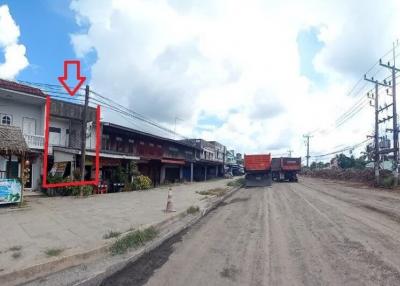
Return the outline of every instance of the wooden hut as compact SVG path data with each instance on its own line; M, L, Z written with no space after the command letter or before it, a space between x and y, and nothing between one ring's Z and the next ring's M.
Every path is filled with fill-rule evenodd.
M19 160L21 162L20 167L20 172L22 181L21 188L21 203L23 200L23 191L25 180L24 175L25 165L25 161L26 155L29 150L29 148L25 140L22 132L20 128L14 126L0 125L0 155L10 162L12 157L12 156L16 156ZM6 178L10 178L10 171L9 168L6 174Z

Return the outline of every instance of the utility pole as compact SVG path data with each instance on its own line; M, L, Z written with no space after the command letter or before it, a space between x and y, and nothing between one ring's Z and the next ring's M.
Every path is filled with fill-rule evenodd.
M306 158L306 163L308 169L309 166L309 161L310 157L309 150L309 143L310 139L312 136L308 134L307 135L303 135L304 138L306 138L307 153Z
M85 92L85 102L83 110L81 119L82 119L81 140L81 158L80 162L81 172L81 181L84 181L85 173L86 152L86 139L87 119L87 114L89 98L89 94L90 88L89 90L89 85L86 85ZM81 186L80 191L80 196L83 196L83 190Z
M376 184L379 185L379 169L380 153L388 153L388 150L384 150L381 152L379 148L379 124L387 121L393 118L393 116L390 116L379 121L379 113L393 105L394 104L387 105L383 107L384 108L379 107L379 86L389 87L386 81L380 82L372 77L371 79L367 78L365 74L363 79L369 82L374 83L375 87L375 92L371 97L369 93L367 94L368 98L374 99L374 105L370 100L370 105L375 107L375 121L374 144L374 160L375 178Z
M400 71L400 69L396 68L395 64L391 65L389 61L387 64L383 64L381 59L379 62L381 66L385 67L391 70L392 74L392 78L391 83L387 84L385 83L386 88L387 87L391 87L392 89L392 107L393 115L392 113L393 125L393 157L394 163L393 172L394 182L394 186L398 186L398 160L399 162L398 153L399 153L398 132L399 132L397 124L397 115L396 92L396 73ZM393 59L395 63L395 45L394 43L393 50L393 54L394 52Z
M288 157L292 157L292 152L294 151L289 149L287 152L288 152Z

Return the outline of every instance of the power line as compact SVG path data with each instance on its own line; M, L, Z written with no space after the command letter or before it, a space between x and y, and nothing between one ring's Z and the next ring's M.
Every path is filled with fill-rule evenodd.
M127 115L131 117L146 123L150 125L158 128L171 135L178 135L178 136L183 138L184 139L188 139L188 138L182 135L151 120L147 118L141 114L134 111L100 94L96 92L92 91L91 92L91 93L98 97L102 98L102 103L110 106L114 105L114 106L118 111L122 111ZM104 101L107 101L111 103L107 103Z
M365 100L363 91L367 85L366 83L356 92L354 98L357 94L359 96L357 101L351 105L349 109L348 109L338 117L335 121L337 126L331 128L325 129L317 128L308 133L311 134L320 133L324 132L325 134L330 132L341 126L345 123L351 118L352 118L366 106L365 102L360 109L360 103ZM376 66L380 68L372 75L375 76L384 69L379 65L379 59L368 69L366 73L370 73ZM356 82L356 83L350 90L347 94L349 97L357 87L363 80L363 77ZM393 47L380 58L383 58L389 55L396 49ZM396 58L400 56L400 52L394 56ZM387 80L390 76L386 78Z
M91 90L90 93L99 98L90 97L92 102L96 101L98 103L102 106L120 114L124 115L125 119L130 118L129 123L136 125L134 126L141 127L136 123L131 119L135 119L154 127L158 130L165 133L168 136L178 136L184 139L188 139L188 138L150 119L143 115L120 104L109 98L104 96L97 92ZM83 103L84 101L80 99L84 96L78 93L72 98L68 93L64 91L64 87L60 85L56 84L42 83L23 80L19 80L16 82L38 88L43 92L50 95L52 98L56 98L62 100ZM84 91L84 88L80 88L79 91Z
M371 138L369 138L365 140L354 145L345 147L345 148L339 150L324 154L320 155L315 155L309 157L315 158L319 158L329 156L340 153L347 151L356 149L363 145L365 143L371 140Z

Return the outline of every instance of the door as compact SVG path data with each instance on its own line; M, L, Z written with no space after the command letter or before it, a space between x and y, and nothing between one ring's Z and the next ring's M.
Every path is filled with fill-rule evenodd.
M26 134L31 135L35 135L36 133L36 120L32 118L23 117L23 133Z

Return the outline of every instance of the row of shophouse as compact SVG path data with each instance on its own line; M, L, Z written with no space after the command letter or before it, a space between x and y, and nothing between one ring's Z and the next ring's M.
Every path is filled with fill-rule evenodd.
M140 173L149 177L155 185L184 181L200 181L222 176L230 164L227 160L230 154L223 145L215 141L207 141L200 139L173 140L108 122L101 122L100 180L105 183L112 181L118 167L129 168L132 162L136 163ZM0 80L0 126L13 126L20 129L29 149L27 156L29 167L26 188L36 190L40 188L43 164L44 148L45 110L46 95L39 89L17 83L12 81ZM81 116L83 106L71 102L58 100L52 97L50 112L49 137L49 162L48 171L55 171L65 176L73 174L74 169L81 168L80 163L81 130L82 126ZM90 107L87 115L85 175L86 179L93 179L95 174L96 122L96 110ZM13 155L0 157L0 178L13 178L20 177L20 159Z

